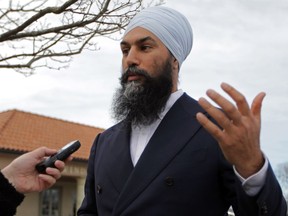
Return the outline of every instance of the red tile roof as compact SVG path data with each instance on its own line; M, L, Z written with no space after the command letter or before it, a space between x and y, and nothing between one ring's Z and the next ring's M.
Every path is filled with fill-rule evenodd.
M71 122L22 111L14 109L3 112L0 113L0 151L4 151L27 152L41 146L46 146L50 148L58 149L70 142L74 140L79 140L81 143L81 148L76 152L73 155L75 159L88 160L91 146L97 134L102 132L104 129Z

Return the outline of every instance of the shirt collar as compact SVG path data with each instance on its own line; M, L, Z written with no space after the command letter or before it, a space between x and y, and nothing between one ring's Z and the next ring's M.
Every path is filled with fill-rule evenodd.
M163 111L159 114L159 118L162 120L166 114L174 104L183 94L184 93L182 89L181 89L177 90L178 91L172 93L167 101L167 102Z

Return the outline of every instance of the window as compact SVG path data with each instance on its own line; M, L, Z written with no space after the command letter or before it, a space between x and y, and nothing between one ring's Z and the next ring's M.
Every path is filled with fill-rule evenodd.
M41 194L40 213L41 216L59 216L61 215L60 208L61 204L60 200L60 192L61 192L59 187L55 187L57 188L51 188L42 192Z

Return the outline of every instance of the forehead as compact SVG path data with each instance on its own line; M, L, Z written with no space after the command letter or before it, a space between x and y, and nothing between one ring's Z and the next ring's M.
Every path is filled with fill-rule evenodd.
M162 42L158 37L148 30L144 28L140 27L136 27L127 33L123 38L121 44L126 43L131 44L136 43L142 40L143 39L148 38L152 41L161 46L165 46Z

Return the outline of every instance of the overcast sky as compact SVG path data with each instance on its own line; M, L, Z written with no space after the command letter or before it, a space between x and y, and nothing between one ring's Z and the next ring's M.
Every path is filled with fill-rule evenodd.
M224 81L231 84L240 90L247 98L250 103L258 92L265 91L267 95L264 101L262 117L262 132L261 137L262 149L269 158L273 166L288 161L288 139L287 135L288 111L288 77L287 73L288 65L288 0L282 0L188 0L167 0L165 5L176 9L186 15L192 25L194 36L194 42L191 54L183 64L180 73L180 88L196 99L201 96L205 96L205 92L209 87L220 91L219 84ZM110 110L112 97L119 84L121 53L119 47L119 41L113 41L109 39L99 38L99 44L100 50L96 52L87 52L75 57L69 68L58 71L48 70L38 70L35 75L27 77L10 70L1 70L0 77L0 111L11 109L17 109L42 115L94 126L104 128L110 127L114 122L110 116Z

